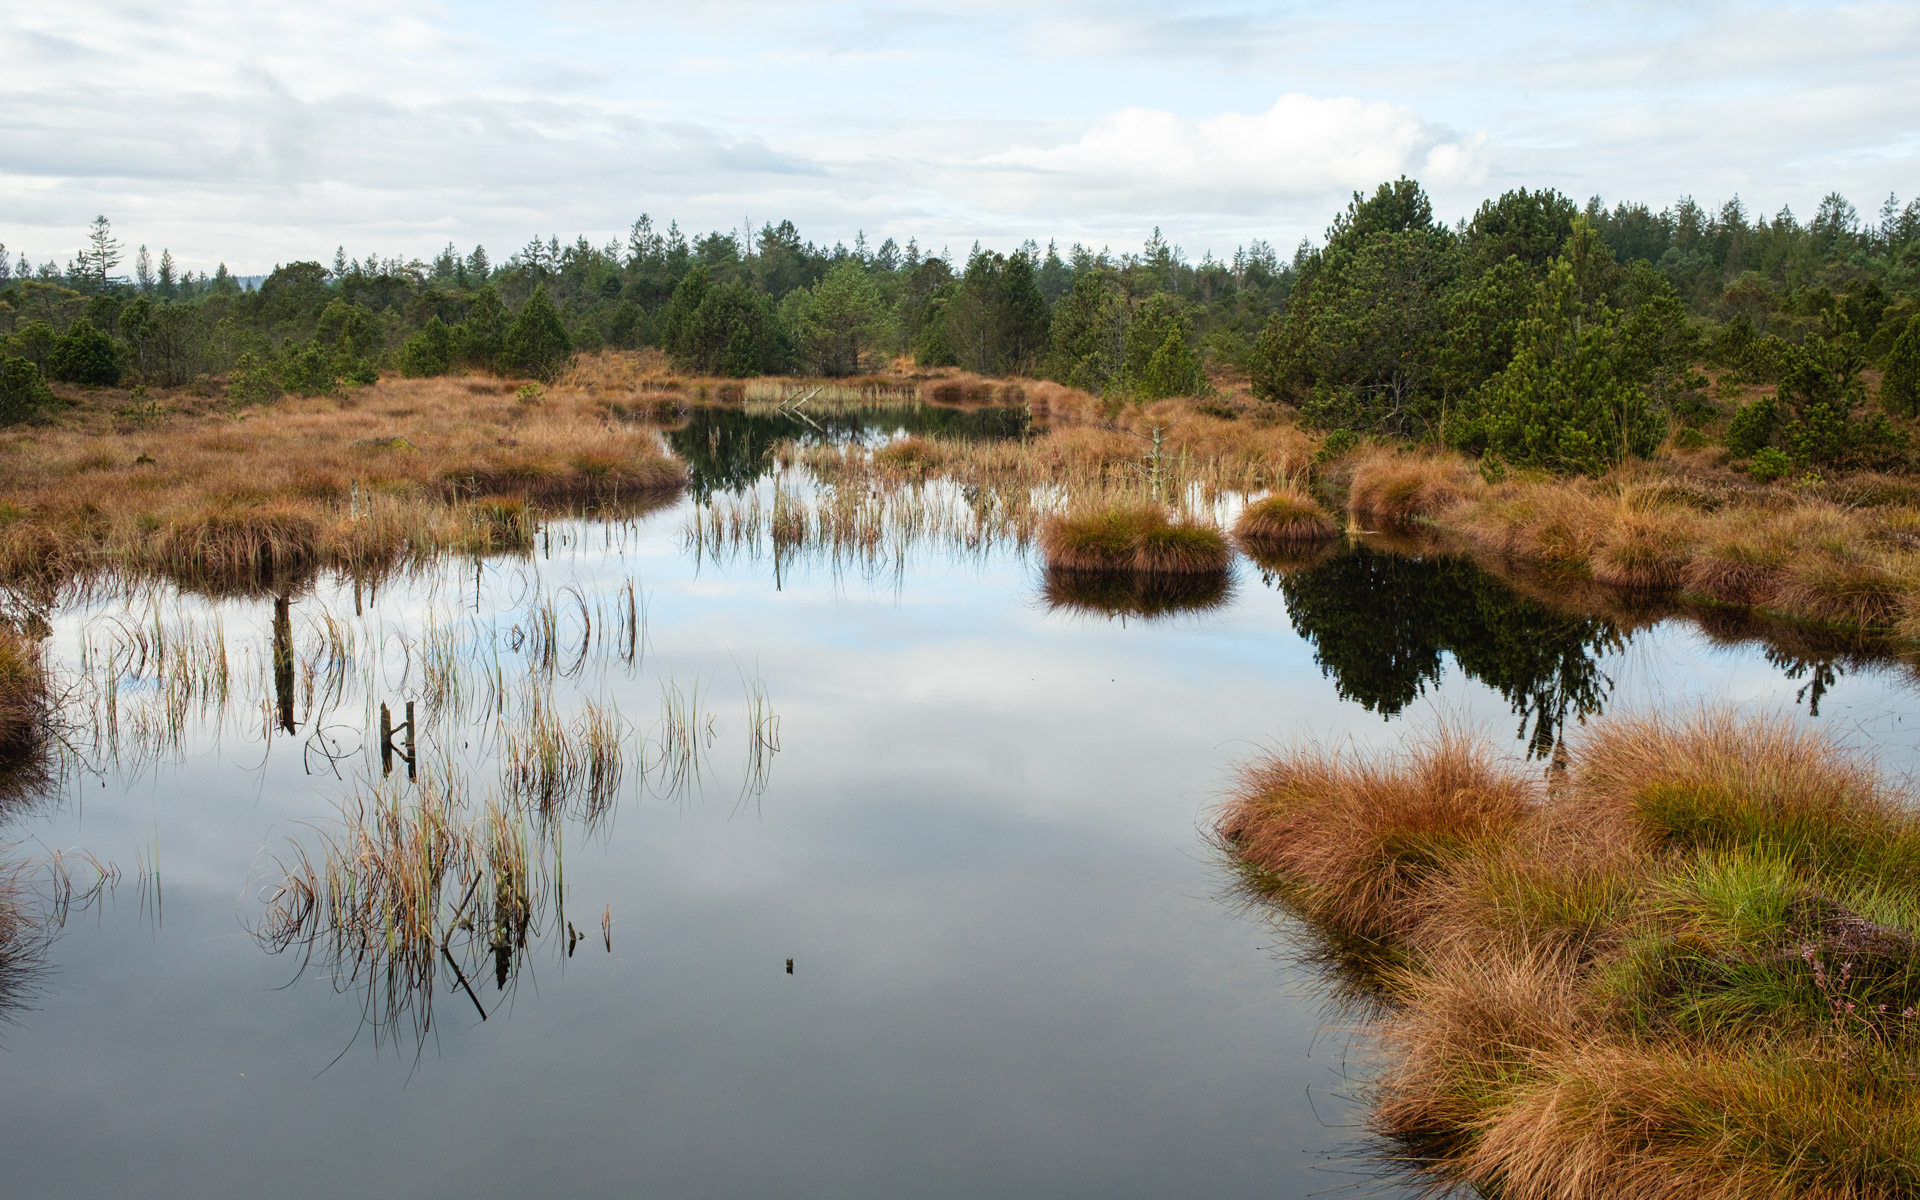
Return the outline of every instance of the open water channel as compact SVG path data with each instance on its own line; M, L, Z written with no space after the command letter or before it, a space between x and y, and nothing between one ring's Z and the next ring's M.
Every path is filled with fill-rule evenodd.
M1365 1057L1284 923L1242 902L1205 829L1235 762L1276 741L1316 737L1386 748L1441 719L1484 727L1536 759L1584 715L1704 701L1800 714L1904 770L1914 762L1914 676L1905 665L1845 651L1792 653L1674 619L1635 628L1547 611L1463 563L1352 551L1282 574L1243 560L1210 607L1146 617L1115 604L1063 604L1030 554L925 544L879 567L817 554L695 553L686 532L697 499L765 486L766 445L808 431L733 415L699 419L672 439L696 469L690 496L646 516L552 524L531 556L454 560L379 585L327 579L275 597L205 598L163 588L70 595L48 614L70 748L59 784L5 817L6 859L28 864L50 937L0 1036L0 1133L9 1195L214 1196L1083 1197L1401 1195L1351 1097ZM505 763L536 709L563 732L595 719L619 732L618 770L514 811L532 868L525 925L502 946L460 925L460 887L434 900L449 943L423 978L273 930L271 899L288 863L322 865L347 813L406 808L426 786L457 793L455 813L512 804ZM416 782L378 746L380 704L399 722L416 705ZM1007 436L1013 417L938 415L936 436ZM816 428L811 436L876 440L914 422L897 416Z

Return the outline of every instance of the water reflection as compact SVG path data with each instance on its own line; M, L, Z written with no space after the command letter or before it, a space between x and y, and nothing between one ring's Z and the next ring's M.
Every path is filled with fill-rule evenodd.
M893 406L841 407L817 413L774 407L751 409L721 406L695 406L683 426L665 431L672 450L688 464L688 488L697 501L704 501L716 491L740 491L752 486L772 469L774 447L783 442L832 445L873 444L900 434L916 434L952 440L990 440L1022 437L1031 426L1027 410L1007 407L954 408L914 404Z
M1082 612L1114 618L1154 618L1178 614L1203 612L1224 607L1231 601L1231 574L1224 571L1212 574L1161 576L1049 568L1045 571L1041 594L1048 609Z
M1464 672L1502 693L1520 719L1519 734L1533 756L1546 757L1554 750L1570 717L1583 720L1599 713L1613 686L1599 659L1624 647L1629 633L1609 617L1562 613L1520 594L1462 557L1409 557L1378 552L1363 545L1309 568L1275 575L1272 580L1286 598L1291 625L1314 646L1315 660L1343 698L1386 716L1395 715L1441 680L1443 655L1450 655Z

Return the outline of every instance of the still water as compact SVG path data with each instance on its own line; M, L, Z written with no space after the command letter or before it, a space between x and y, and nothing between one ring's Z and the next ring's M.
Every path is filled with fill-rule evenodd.
M744 1197L1399 1195L1349 1096L1365 1062L1283 924L1242 904L1203 829L1234 764L1267 743L1312 737L1385 747L1441 719L1474 724L1536 759L1584 715L1703 701L1799 713L1904 770L1914 762L1913 676L1904 666L1840 652L1793 654L1672 620L1633 627L1549 612L1462 563L1353 551L1277 572L1243 560L1222 592L1196 610L1061 595L1030 555L923 547L879 569L812 555L694 554L685 537L691 499L638 519L556 523L532 556L456 561L375 587L328 580L273 598L209 599L170 592L70 598L49 615L73 753L56 794L11 813L3 829L17 862L79 847L120 875L64 913L27 1000L0 1034L0 1133L11 1194ZM621 730L621 768L608 804L527 823L546 898L503 962L448 955L426 989L369 987L348 963L262 943L263 902L296 845L319 859L351 796L409 797L404 758L386 776L376 732L381 702L401 721L407 700L417 704L417 768L430 779L460 779L473 809L508 795L501 754L535 704L569 722L591 705ZM755 487L768 438L739 422L682 432L701 492ZM827 437L876 437L858 422Z

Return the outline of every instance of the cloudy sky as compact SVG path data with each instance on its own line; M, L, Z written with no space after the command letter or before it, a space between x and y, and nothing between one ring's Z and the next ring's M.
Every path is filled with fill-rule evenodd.
M791 217L815 241L917 237L928 248L1055 239L1135 248L1156 224L1193 256L1264 237L1284 247L1320 232L1348 192L1406 172L1421 179L1449 218L1469 212L1481 197L1521 184L1663 204L1682 194L1809 214L1821 195L1839 189L1870 217L1888 193L1920 190L1920 3L1802 4L1692 2L1269 4L965 0L887 5L748 0L490 2L201 0L59 0L0 7L0 242L35 259L71 256L94 213L105 212L128 245L168 246L186 266L256 272L298 257L428 255L448 241L504 254L536 234L616 236L642 211L697 231Z

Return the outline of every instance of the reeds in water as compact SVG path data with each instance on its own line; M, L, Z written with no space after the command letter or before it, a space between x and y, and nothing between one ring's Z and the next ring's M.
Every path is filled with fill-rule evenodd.
M685 687L677 680L670 677L661 681L661 711L654 762L655 787L659 794L667 796L682 795L702 781L705 752L710 749L716 736L714 717L702 709L700 684L697 679Z
M456 780L429 772L417 786L388 785L355 794L342 805L336 828L322 831L318 849L291 840L272 856L267 881L260 888L255 934L270 951L298 953L301 972L317 966L327 972L338 990L363 993L366 1019L379 1035L409 1023L419 1037L430 1029L432 1001L447 972L486 1017L471 982L490 964L499 987L505 987L544 911L558 902L557 893L531 856L525 822L515 810L489 803L476 811Z
M512 802L549 818L569 814L590 828L598 824L613 808L623 771L623 725L616 710L588 701L577 718L568 722L552 712L552 697L533 690L506 732L501 752L501 770L505 791Z

